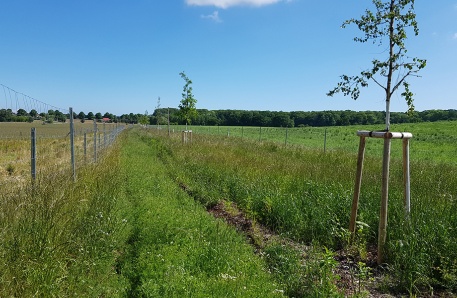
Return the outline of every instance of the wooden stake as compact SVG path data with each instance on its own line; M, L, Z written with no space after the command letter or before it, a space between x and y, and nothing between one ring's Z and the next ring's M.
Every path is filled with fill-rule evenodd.
M381 201L380 218L378 236L378 254L377 263L382 265L384 258L384 249L386 241L387 229L388 192L389 180L390 153L391 149L391 138L384 138L383 165L382 180Z
M357 167L356 179L355 183L353 199L351 212L351 216L350 221L349 230L352 234L353 237L355 233L355 224L357 215L358 205L360 195L361 183L362 179L363 163L364 159L365 149L366 140L364 136L361 136L360 139L358 156Z
M405 211L407 216L409 216L410 212L410 170L409 149L409 139L403 139L403 171L404 193L404 197Z

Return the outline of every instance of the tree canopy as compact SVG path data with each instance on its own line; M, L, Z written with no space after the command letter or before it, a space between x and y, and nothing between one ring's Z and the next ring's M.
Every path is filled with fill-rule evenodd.
M360 87L367 87L369 82L373 82L385 91L386 111L386 130L390 130L390 103L392 94L402 86L404 90L400 95L405 98L409 112L414 111L413 98L413 94L409 88L409 84L407 80L408 76L418 76L417 73L426 66L426 60L417 58L413 58L407 55L407 49L405 44L408 34L408 29L412 29L415 35L418 35L419 31L414 10L414 0L390 0L386 1L376 0L372 0L376 10L373 12L367 9L360 19L351 19L344 22L342 26L343 28L354 23L362 33L362 37L355 37L354 40L362 43L371 42L380 46L388 45L385 52L387 56L380 60L374 58L372 62L371 68L364 70L358 75L353 76L341 75L341 80L335 88L326 94L330 96L340 92L345 96L350 95L355 101L360 96ZM393 80L395 73L398 80Z

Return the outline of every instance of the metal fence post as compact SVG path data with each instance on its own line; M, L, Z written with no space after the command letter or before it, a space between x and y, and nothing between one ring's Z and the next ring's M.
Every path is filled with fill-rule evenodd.
M76 181L76 171L75 156L74 137L74 125L73 112L73 108L71 107L69 108L70 116L70 142L71 154L71 158L72 170L73 180Z
M325 128L324 139L324 153L326 153L326 149L327 135L327 128Z
M97 162L97 126L95 118L94 121L94 162Z
M88 133L84 132L84 160L86 163L87 159L87 134Z
M31 128L31 175L33 180L37 179L36 178L36 128L32 127L34 128Z

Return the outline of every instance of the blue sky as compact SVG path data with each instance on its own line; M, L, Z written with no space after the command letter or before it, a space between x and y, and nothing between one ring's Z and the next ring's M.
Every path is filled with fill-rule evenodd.
M326 93L337 84L341 74L354 75L369 67L373 58L384 59L386 48L353 42L353 37L360 35L355 27L339 28L345 19L360 17L367 8L372 8L372 0L130 0L39 0L2 0L0 12L0 83L39 100L63 109L73 107L76 112L109 112L115 114L153 112L160 96L161 107L177 107L181 99L181 93L184 82L178 74L183 70L193 82L193 92L199 108L285 111L358 110L384 110L384 95L381 88L373 84L363 91L358 101L339 95L327 98ZM408 55L428 59L427 67L419 74L423 77L410 80L417 110L457 108L457 0L417 1L415 5L420 32L416 38L412 33L407 41ZM397 94L392 101L392 111L407 111L407 105ZM0 108L13 108L9 100L0 86Z

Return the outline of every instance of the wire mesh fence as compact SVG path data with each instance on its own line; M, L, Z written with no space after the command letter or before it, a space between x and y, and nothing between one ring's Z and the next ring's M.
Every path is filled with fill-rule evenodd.
M18 183L29 179L33 176L50 173L66 173L72 171L72 151L76 168L80 167L87 163L96 162L103 152L113 144L119 134L126 126L121 124L109 123L77 123L74 127L74 141L72 145L69 123L46 124L42 125L39 120L32 123L0 123L0 183Z

